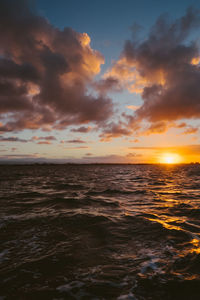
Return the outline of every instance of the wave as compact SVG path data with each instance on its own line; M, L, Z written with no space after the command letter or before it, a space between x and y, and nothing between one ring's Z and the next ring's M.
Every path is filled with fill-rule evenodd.
M66 166L14 166L1 168L0 195L1 206L0 217L1 240L0 249L0 299L33 299L37 298L52 299L116 299L120 300L131 299L142 300L199 299L200 287L200 207L199 195L200 191L200 179L197 166L178 166L170 168L159 166Z

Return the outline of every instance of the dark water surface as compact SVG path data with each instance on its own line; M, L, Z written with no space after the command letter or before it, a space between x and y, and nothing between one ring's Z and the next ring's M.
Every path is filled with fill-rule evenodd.
M0 166L0 299L96 299L140 300L145 299L200 300L200 165L178 166L132 165L89 165L71 165L47 166Z

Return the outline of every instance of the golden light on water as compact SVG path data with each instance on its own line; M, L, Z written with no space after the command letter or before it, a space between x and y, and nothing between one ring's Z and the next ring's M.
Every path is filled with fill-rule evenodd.
M159 161L160 163L167 164L176 164L181 162L182 160L180 155L175 153L164 153L160 156Z

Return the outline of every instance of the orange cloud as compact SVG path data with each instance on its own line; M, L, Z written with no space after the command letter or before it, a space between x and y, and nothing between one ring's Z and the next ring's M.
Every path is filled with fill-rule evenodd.
M118 83L118 84L124 88L126 88L131 92L137 93L141 93L143 88L144 88L146 81L146 79L141 77L138 72L137 70L137 66L135 62L131 62L127 61L126 57L122 57L117 61L113 64L112 68L105 73L104 78L106 79L111 78L115 79Z
M187 128L183 133L184 134L194 134L198 133L199 129L200 128L193 127L191 126Z
M131 105L127 105L126 108L127 108L134 111L136 110L141 106Z
M42 144L46 145L50 145L52 143L49 141L39 141L37 144L43 145Z

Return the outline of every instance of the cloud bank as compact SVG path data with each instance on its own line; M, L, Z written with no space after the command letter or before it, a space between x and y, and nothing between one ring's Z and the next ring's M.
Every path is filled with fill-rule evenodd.
M90 122L100 123L109 118L112 114L112 101L104 95L94 96L88 92L88 85L91 85L95 75L99 73L101 65L104 63L104 57L97 51L93 50L90 46L90 37L85 33L79 33L70 28L59 29L50 24L46 19L36 14L28 5L28 1L1 0L0 5L0 38L1 42L0 47L0 117L1 121L0 128L0 132L15 131L19 131L25 129L37 129L50 130L53 128L62 129L69 125L78 124L86 124Z
M146 39L130 40L126 41L123 51L119 60L115 62L111 69L106 73L104 77L109 79L111 77L117 81L117 85L120 85L132 92L141 94L144 103L135 111L134 115L125 116L128 122L127 127L135 129L142 121L146 121L150 123L149 132L153 133L157 133L165 131L171 122L175 122L182 119L198 119L200 116L200 53L198 43L190 40L190 37L196 29L200 28L200 12L191 8L189 8L184 16L171 22L166 15L161 16L150 31Z

